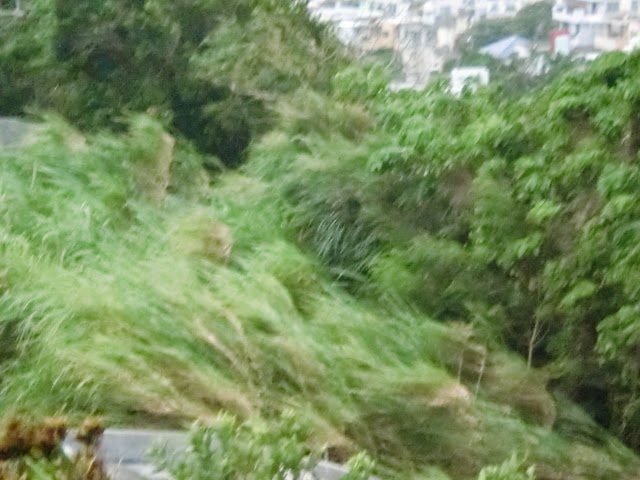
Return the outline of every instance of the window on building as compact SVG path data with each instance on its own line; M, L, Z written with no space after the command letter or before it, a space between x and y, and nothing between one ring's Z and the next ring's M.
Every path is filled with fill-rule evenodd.
M408 29L401 33L401 38L407 47L414 47L420 45L422 38L421 32L419 31Z
M639 9L640 2L635 0L631 2L631 11L634 13L638 13Z
M619 2L608 2L606 6L606 12L609 13L616 13L620 11L620 6Z

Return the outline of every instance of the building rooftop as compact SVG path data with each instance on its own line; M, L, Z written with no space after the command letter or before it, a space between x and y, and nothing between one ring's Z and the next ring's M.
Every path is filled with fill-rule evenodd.
M516 35L512 35L490 44L480 49L481 53L500 59L507 59L516 56L521 56L523 50L527 50L530 48L531 42L525 38Z

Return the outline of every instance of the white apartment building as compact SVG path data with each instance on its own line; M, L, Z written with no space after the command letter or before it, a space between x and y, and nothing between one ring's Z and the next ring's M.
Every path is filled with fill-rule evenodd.
M569 32L571 50L585 50L608 51L628 49L629 45L637 41L635 38L638 34L637 29L637 23L640 13L640 1L636 0L557 0L553 8L553 18L561 27Z
M426 0L425 6L431 4L433 9L438 17L464 17L471 21L476 21L484 19L502 18L515 16L524 6L533 3L538 0Z
M382 12L368 8L364 1L358 0L316 0L309 3L309 8L312 13L323 22L331 23L335 27L338 38L345 44L351 44L354 42L357 30L363 26L371 22L380 20L384 16Z
M473 15L475 20L515 16L518 11L524 6L524 2L521 0L476 0L475 3Z
M424 8L424 4L409 0L314 0L308 4L311 12L323 21L333 23L339 38L345 43L363 52L386 48L395 50L402 63L407 82L413 85L423 84L432 72L441 68L441 60L435 53L433 26L435 19L429 10Z
M424 4L424 9L431 11L434 17L439 20L445 20L449 18L456 17L463 15L466 15L466 3L473 3L475 0L427 0Z
M446 25L450 26L454 21L466 28L475 21L487 18L494 18L514 16L518 11L528 4L533 3L538 0L310 0L309 9L322 21L333 23L336 27L339 37L347 43L351 43L355 36L354 30L359 26L373 21L388 20L399 23L403 22L418 23L428 26Z
M495 18L515 15L522 7L537 0L310 0L308 5L311 13L322 21L332 23L339 38L357 51L366 52L382 49L393 49L403 63L404 77L402 84L418 88L425 84L432 74L441 71L445 62L454 50L456 41L460 35L467 31L473 22L485 18Z
M490 70L486 67L460 67L452 69L450 76L450 87L449 91L458 97L467 87L474 90L481 85L488 85L490 78Z

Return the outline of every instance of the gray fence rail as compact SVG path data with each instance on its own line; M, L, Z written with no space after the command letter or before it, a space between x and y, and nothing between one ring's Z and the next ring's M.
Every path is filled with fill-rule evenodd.
M108 472L113 480L168 480L172 478L165 472L158 472L150 457L150 452L155 448L165 448L168 453L178 453L184 450L188 444L188 438L187 433L178 431L160 431L125 429L107 429L103 435L99 450L99 455L107 467ZM306 478L320 480L338 480L348 473L348 469L341 465L322 460ZM64 451L69 457L74 455L80 450L80 444L70 435L63 444Z
M15 118L0 117L0 147L14 147L20 145L25 138L34 128L34 124Z

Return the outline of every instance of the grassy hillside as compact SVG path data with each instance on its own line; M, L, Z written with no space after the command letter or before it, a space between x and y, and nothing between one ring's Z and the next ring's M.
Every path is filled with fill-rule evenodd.
M486 464L519 470L535 464L537 479L637 479L640 463L631 449L640 447L638 388L638 205L640 133L639 55L611 55L512 99L496 85L455 98L437 81L422 92L389 92L384 74L375 68L351 65L325 26L310 20L302 3L273 0L238 0L230 10L219 0L84 3L76 9L54 0L37 0L24 19L3 19L0 41L0 112L53 111L37 129L18 147L0 151L0 415L103 415L109 424L167 428L212 421L220 411L273 423L290 409L311 425L311 442L339 462L364 449L381 462L380 475L402 478L475 478ZM500 478L499 468L484 470L483 478Z
M1 331L2 346L0 411L4 413L103 415L114 424L153 426L187 426L192 420L212 418L220 410L269 418L290 407L312 423L315 443L328 445L332 456L340 461L364 447L398 472L418 472L437 466L454 478L467 478L487 463L499 463L515 452L528 453L528 461L537 464L540 478L632 478L637 467L635 457L581 416L568 420L569 428L592 430L589 437L564 436L550 429L561 414L545 387L546 379L515 356L482 346L468 325L438 323L405 305L355 299L336 283L335 276L293 242L289 230L291 206L275 181L252 171L266 168L259 158L279 140L270 136L256 147L256 162L245 171L208 179L195 153L180 143L168 156L172 143L156 122L147 117L134 117L127 135L82 136L60 121L52 121L23 148L2 151L0 185L3 197Z

